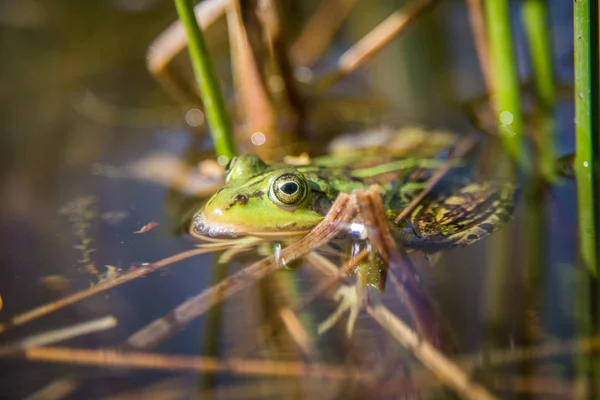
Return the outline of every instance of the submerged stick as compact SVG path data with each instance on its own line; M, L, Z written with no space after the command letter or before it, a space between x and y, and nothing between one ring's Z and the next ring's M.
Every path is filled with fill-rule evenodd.
M167 370L217 372L229 372L237 375L272 376L288 377L293 376L316 376L326 379L350 379L367 380L371 379L371 375L360 370L344 367L343 368L320 364L311 364L295 362L282 362L233 358L219 359L208 357L173 355L139 352L127 352L116 350L95 350L60 347L37 347L28 349L23 353L26 360L100 366L112 368L135 368L155 370Z
M194 256L219 250L220 248L215 247L206 249L196 249L174 255L161 260L129 271L117 277L102 282L92 287L65 297L54 302L43 305L27 312L16 316L4 323L0 324L0 334L10 328L15 326L22 325L38 318L87 298L91 296L105 291L137 278L144 276L159 269L177 262Z
M9 344L4 346L0 346L0 356L4 356L27 349L27 348L45 346L67 340L77 337L97 332L114 328L117 324L117 319L112 316L105 317L67 327L38 334L20 340L13 344Z
M442 382L450 388L456 391L462 398L477 400L490 400L496 398L482 386L470 378L469 375L454 362L447 358L432 345L427 341L423 340L408 326L381 304L367 305L367 312L403 346L410 351Z

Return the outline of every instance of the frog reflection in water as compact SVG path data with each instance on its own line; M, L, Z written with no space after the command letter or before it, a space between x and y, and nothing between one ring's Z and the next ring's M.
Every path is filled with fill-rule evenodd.
M323 219L340 192L349 193L376 185L384 202L385 212L395 239L404 248L433 253L454 247L468 245L495 231L510 219L514 203L515 187L509 183L478 182L472 177L469 169L459 161L399 226L393 220L424 188L428 180L444 161L437 156L442 148L427 149L422 158L418 151L408 152L419 156L398 158L398 151L379 149L363 149L307 160L307 165L267 164L255 155L243 155L232 159L227 169L224 187L211 197L202 209L193 217L193 234L215 236L256 236L280 242L296 239L307 233ZM360 283L383 289L385 269L371 257L370 266L362 264L357 271Z

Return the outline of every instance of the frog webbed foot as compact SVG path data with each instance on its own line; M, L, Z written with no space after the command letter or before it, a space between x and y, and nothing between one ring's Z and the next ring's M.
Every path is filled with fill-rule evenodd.
M346 327L346 331L349 338L351 336L359 313L364 306L366 295L366 288L358 284L353 285L342 285L339 287L334 295L334 300L339 303L338 308L324 321L318 326L318 333L322 334L331 328L337 323L345 312L349 310L349 315Z

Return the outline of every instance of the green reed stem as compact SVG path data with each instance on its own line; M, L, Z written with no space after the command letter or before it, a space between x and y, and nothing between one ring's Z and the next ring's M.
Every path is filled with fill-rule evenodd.
M595 335L599 331L598 320L598 298L600 289L598 283L596 230L598 226L598 217L595 200L598 195L598 186L594 171L598 162L599 108L599 39L598 34L599 12L597 0L579 0L574 3L575 115L575 127L576 153L574 169L577 183L578 207L578 224L580 261L584 268L578 268L578 276L576 313L579 317L576 321L577 333L581 336ZM589 387L580 397L596 398L600 393L600 363L596 358L579 356L576 361L578 372L579 387Z
M574 4L575 97L575 119L576 153L574 170L576 175L578 195L580 255L583 262L593 276L597 276L597 252L594 193L594 181L595 141L598 136L598 65L598 7L597 0L577 0Z
M515 161L523 163L522 137L523 125L518 77L514 58L515 50L513 46L508 0L487 0L485 9L490 49L491 64L493 73L494 104L498 122L499 129L505 148Z
M485 11L491 70L492 98L492 106L496 115L498 128L505 150L515 162L523 165L522 134L523 128L519 84L514 55L508 0L485 0ZM488 255L490 264L486 290L487 294L485 309L486 320L491 330L490 345L494 342L494 326L500 323L504 314L505 290L510 268L510 259L511 233L507 228L494 235ZM506 162L500 162L497 167L498 173L504 176L513 174L513 164Z
M217 156L231 158L236 154L232 136L231 124L227 114L226 107L213 71L210 55L206 45L202 31L199 27L194 14L192 0L174 0L177 11L184 27L188 38L188 48L191 62L204 106L207 119L215 146Z
M535 126L538 133L535 138L537 150L536 161L538 174L548 181L552 182L556 180L555 130L554 115L556 100L556 88L552 61L551 34L547 1L541 0L527 0L522 3L521 12L523 24L528 42L536 94L538 105L541 111L539 121L539 126Z
M536 98L536 112L532 121L532 127L530 131L536 151L532 154L535 167L535 174L530 175L526 185L526 208L527 217L525 226L527 255L526 284L526 309L537 310L547 296L545 283L548 260L548 213L549 187L547 183L555 182L557 178L556 170L555 139L556 126L555 122L556 90L553 67L548 5L545 0L525 0L521 6L521 17L527 39ZM540 339L535 333L527 336L528 341L534 342Z

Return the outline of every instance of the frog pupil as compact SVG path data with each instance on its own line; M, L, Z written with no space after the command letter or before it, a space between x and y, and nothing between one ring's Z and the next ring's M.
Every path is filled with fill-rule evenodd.
M287 183L283 183L280 187L280 190L287 195L292 195L296 193L299 189L299 187L297 183L293 182L285 182Z

